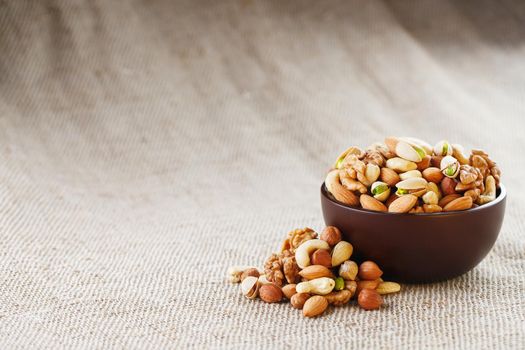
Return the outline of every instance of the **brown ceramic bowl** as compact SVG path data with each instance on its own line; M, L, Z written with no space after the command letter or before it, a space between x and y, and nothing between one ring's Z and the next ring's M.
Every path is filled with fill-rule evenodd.
M487 204L464 211L417 214L401 214L378 212L350 207L338 202L327 191L323 183L321 190L321 204L326 225L338 227L347 241L351 242L354 247L353 260L359 261L370 260L374 261L383 269L385 279L408 283L416 283L431 282L449 279L463 274L478 265L491 249L497 238L504 218L506 199L506 192L503 186L499 189L495 200Z

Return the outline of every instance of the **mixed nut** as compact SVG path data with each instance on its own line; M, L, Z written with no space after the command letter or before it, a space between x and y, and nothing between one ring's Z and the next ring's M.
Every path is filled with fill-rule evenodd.
M287 299L294 308L301 309L305 317L314 317L320 315L327 309L329 305L340 306L347 304L354 296L359 306L366 310L372 310L379 309L383 303L382 295L399 292L401 287L396 282L386 282L381 279L383 273L377 264L371 261L364 261L359 265L350 259L353 252L353 247L350 243L343 240L340 230L332 225L324 229L319 237L314 230L307 228L294 230L288 233L279 253L272 254L265 262L263 272L254 267L232 267L229 271L230 282L240 283L243 295L250 299L259 298L268 303L275 303Z
M354 146L349 148L340 155L326 176L325 185L329 193L338 201L344 204L369 210L396 213L429 213L464 210L491 202L496 198L496 192L500 185L501 172L496 163L489 158L488 154L481 150L472 150L469 156L465 155L463 147L457 144L451 144L445 140L439 142L433 147L422 140L408 137L387 137L384 143L375 143L364 150Z

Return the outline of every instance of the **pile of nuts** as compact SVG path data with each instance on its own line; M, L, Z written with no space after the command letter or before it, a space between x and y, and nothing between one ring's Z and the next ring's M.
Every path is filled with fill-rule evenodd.
M463 147L444 140L437 143L434 147L421 140L408 137L387 137L384 143L374 143L364 151L357 147L351 147L341 154L327 175L325 181L326 188L336 200L344 204L369 210L397 213L431 213L445 211L465 210L493 201L496 197L496 192L499 187L501 173L496 163L489 158L488 154L481 150L472 150L469 157L465 156Z
M394 282L386 282L381 279L383 273L377 264L371 261L364 261L359 265L350 259L353 252L353 247L349 242L343 241L340 230L332 225L324 229L319 238L316 232L309 228L299 229L289 232L282 246L280 253L272 254L265 262L263 272L254 267L234 267L229 270L230 282L241 283L241 291L248 299L254 299L258 297L266 303L275 303L287 299L295 309L302 309L304 317L314 317L320 315L327 309L328 305L341 306L349 303L352 298L356 297L358 305L365 310L372 310L379 309L383 303L382 295L400 291L400 285Z

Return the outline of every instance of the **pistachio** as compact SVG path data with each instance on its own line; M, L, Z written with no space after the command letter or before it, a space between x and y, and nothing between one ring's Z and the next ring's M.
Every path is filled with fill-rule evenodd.
M451 144L447 141L446 140L442 140L437 143L434 147L434 154L438 156L445 156L452 155L453 153L453 148Z
M371 186L371 194L372 192L374 198L382 202L386 201L390 195L391 192L389 187L387 183L379 181L375 181Z
M296 289L297 293L310 293L314 294L323 295L330 293L334 289L335 285L334 279L326 277L322 277L308 281L302 282L296 285Z
M350 243L345 241L341 241L333 248L332 255L332 266L334 267L338 266L342 263L350 258L353 252L353 247Z
M342 277L338 277L335 279L335 283L334 290L339 291L344 289L345 287L345 282L343 278Z
M422 173L418 170L413 170L409 171L399 174L401 180L405 180L411 178L418 177L422 177Z
M402 137L399 139L404 140L421 148L425 151L426 154L431 155L433 151L433 147L431 145L424 141L420 139L412 137Z
M410 143L405 140L398 140L398 141L395 147L395 153L400 157L409 161L415 162L419 162L427 155L424 149L412 143Z
M398 172L404 172L417 169L417 164L414 162L398 157L393 157L395 158L388 159L386 163L387 167Z
M260 285L257 277L252 276L248 276L242 281L241 286L241 290L244 296L245 296L250 299L254 299L257 297Z
M447 177L451 178L455 178L459 173L460 169L460 165L458 161L454 157L450 156L445 156L441 161L440 165L440 169L443 174Z
M416 196L420 196L426 193L428 183L425 179L417 177L413 177L402 181L396 184L397 189L396 195L401 196L411 194Z

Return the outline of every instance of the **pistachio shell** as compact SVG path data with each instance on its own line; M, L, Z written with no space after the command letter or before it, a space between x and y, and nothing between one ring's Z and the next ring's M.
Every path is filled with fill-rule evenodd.
M411 178L418 177L422 177L422 173L418 170L412 170L399 174L401 180L405 180Z
M391 152L395 153L397 143L399 142L399 138L391 136L385 138L385 144Z
M428 182L423 178L419 177L414 177L399 182L395 185L398 189L409 190L415 190L423 188L426 189L427 187Z
M372 184L371 189L371 193L373 194L374 198L382 202L386 201L390 195L391 192L389 186L385 182L377 181Z
M460 169L460 165L457 159L451 156L446 156L441 160L440 165L440 169L443 174L444 175L450 178L456 178L459 173Z
M453 153L453 148L451 144L447 141L446 140L442 140L437 143L434 147L434 154L438 156L443 156L452 155Z
M423 149L426 153L426 154L431 155L433 151L433 147L431 145L424 141L420 139L412 137L401 137L400 139L404 140L408 142L416 145Z
M400 157L407 160L414 162L420 162L425 155L425 151L420 148L416 146L416 148L412 145L405 141L400 140L396 145L395 153ZM417 151L420 150L420 152Z

